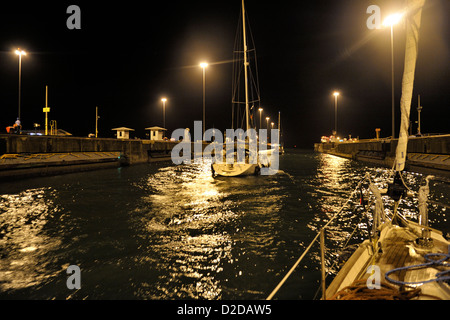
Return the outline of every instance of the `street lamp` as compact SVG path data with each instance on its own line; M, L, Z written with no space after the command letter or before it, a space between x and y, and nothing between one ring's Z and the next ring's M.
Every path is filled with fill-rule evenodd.
M390 27L391 31L391 66L392 88L392 93L391 91L392 99L392 139L396 138L395 137L395 112L394 91L394 59L393 38L393 26L397 24L402 20L403 14L401 13L396 13L386 17L382 24L385 27Z
M96 123L95 134L95 138L98 138L98 120L100 117L98 115L98 106L96 106ZM47 134L47 118L46 120L46 136Z
M21 67L22 55L27 55L25 54L27 53L19 48L16 51L15 49L15 54L19 56L19 87L18 106L18 118L20 121L21 115Z
M271 128L273 131L274 122L271 122ZM272 140L272 136L271 134L271 138Z
M335 91L333 94L335 98L335 131L334 135L337 136L337 101L338 97L340 94L339 92Z
M166 129L165 124L165 104L167 100L166 98L162 98L161 100L163 103L163 128ZM164 131L163 129L163 139L164 137L165 129Z
M262 127L261 123L262 113L263 109L261 108L258 109L258 110L260 114L260 120L259 125L260 123L259 129L263 128Z
M206 68L208 67L208 63L204 62L200 63L200 66L203 70L203 132L202 137L204 137L205 131L205 95L206 77Z
M263 108L260 108L258 109L259 113L259 129L262 129L261 120Z

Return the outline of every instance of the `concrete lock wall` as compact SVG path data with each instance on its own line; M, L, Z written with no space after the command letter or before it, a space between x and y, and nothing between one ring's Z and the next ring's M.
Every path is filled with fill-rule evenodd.
M440 154L450 154L450 135L445 135L443 136L439 136L439 138L433 137L424 137L416 138L409 140L408 147L409 152L421 153Z
M96 138L64 137L52 136L33 136L11 135L0 135L0 155L5 154L29 154L52 153L89 152L119 152L128 158L130 163L135 163L148 162L153 157L157 158L170 157L170 152L177 142L156 141L127 139L123 140L118 139Z
M438 174L450 175L450 135L434 135L436 136L416 137L409 138L407 149L408 155L406 163L406 168L425 172L425 171ZM391 167L393 166L398 140L382 139L368 141L370 140L355 142L327 143L317 143L313 146L316 152L328 153L343 157L365 162L369 162L376 165Z
M397 147L398 142L397 138L391 142L390 140L382 140L341 143L334 143L322 144L322 146L317 145L316 149L321 148L324 152L333 149L337 152L351 155L359 152L360 151L372 151L385 152L387 156L395 156L395 152ZM450 154L450 135L443 135L441 136L419 137L414 137L409 139L407 149L409 153L440 154Z

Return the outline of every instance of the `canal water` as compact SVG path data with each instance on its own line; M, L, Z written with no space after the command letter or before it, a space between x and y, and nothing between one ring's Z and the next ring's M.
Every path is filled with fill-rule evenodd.
M288 150L280 159L280 170L277 175L230 178L212 178L209 162L175 166L166 162L0 183L0 299L210 299L214 300L265 299L289 270L325 223L337 213L367 171L381 187L389 170L364 165L350 160L308 151ZM351 241L359 243L367 232L367 220L360 206L343 210L326 235L326 258L330 281L337 268L334 264L343 245L357 226ZM320 283L320 261L319 246L315 245L274 299L315 299ZM430 225L450 233L449 211L437 204L429 204ZM430 200L445 204L450 194L450 184L439 177L431 181ZM72 265L80 267L81 288L69 290L67 268ZM417 220L417 198L412 198L402 202L401 212ZM425 176L408 172L405 183L416 191ZM355 198L350 202L356 204L360 201Z

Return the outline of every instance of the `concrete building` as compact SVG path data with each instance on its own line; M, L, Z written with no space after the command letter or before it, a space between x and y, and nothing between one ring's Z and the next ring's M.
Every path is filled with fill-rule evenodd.
M150 131L150 134L149 139L152 140L156 141L157 140L163 140L164 138L164 132L168 130L167 129L159 127L150 127L145 129Z
M119 127L121 128L115 128L111 130L116 131L117 131L117 139L130 139L129 136L130 131L134 131L136 130L124 127Z

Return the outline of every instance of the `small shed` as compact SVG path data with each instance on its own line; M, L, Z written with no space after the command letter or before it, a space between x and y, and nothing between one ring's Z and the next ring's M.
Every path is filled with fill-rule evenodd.
M117 131L117 139L129 139L129 135L130 131L134 131L136 130L124 127L119 127L121 128L115 128L111 130L113 131Z
M150 131L150 140L163 140L164 136L164 132L168 130L167 129L159 127L150 127L145 129Z

